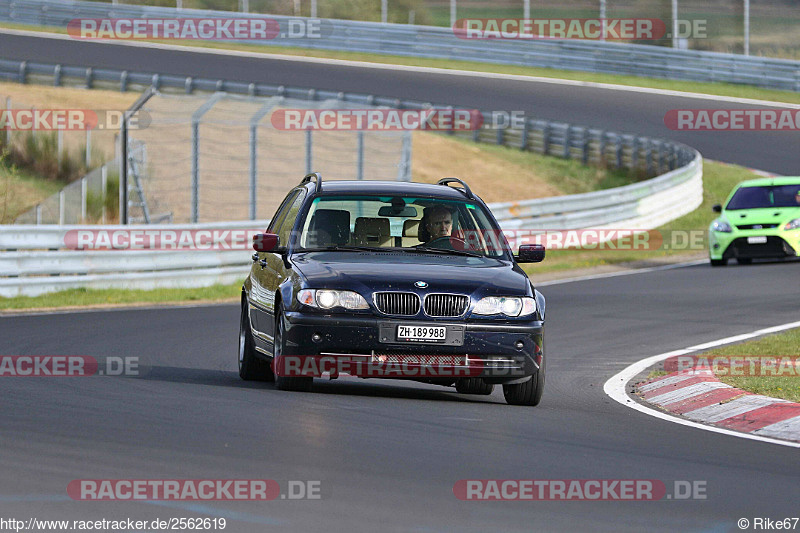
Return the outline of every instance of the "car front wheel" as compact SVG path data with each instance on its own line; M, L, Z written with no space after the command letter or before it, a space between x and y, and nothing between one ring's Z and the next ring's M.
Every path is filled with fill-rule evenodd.
M536 374L528 381L519 384L503 385L503 393L507 403L513 405L535 406L540 403L543 392L545 381L545 363L546 359L543 357L540 367Z
M255 352L255 346L249 319L248 312L247 303L242 302L239 337L238 368L240 377L244 380L273 381L274 376L268 363L257 358Z
M278 369L284 366L280 360L284 356L285 342L285 326L282 313L276 309L276 317L275 332L273 342L273 366ZM275 385L279 390L307 392L310 391L313 384L313 377L298 376L281 376L275 373Z

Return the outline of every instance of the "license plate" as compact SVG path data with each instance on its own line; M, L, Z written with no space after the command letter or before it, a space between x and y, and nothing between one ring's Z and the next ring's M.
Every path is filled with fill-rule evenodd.
M751 236L747 238L748 245L749 244L763 244L767 243L767 237L765 236Z
M435 343L444 343L446 339L446 327L442 326L427 326L405 325L397 325L397 341Z

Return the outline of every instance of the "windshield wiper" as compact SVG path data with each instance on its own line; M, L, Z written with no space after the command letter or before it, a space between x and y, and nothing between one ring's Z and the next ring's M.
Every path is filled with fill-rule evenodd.
M316 247L302 248L297 250L297 252L306 252L329 251L379 251L383 249L381 248L363 246L343 245L330 245L332 246Z
M462 250L446 249L439 248L419 247L413 247L411 248L402 248L403 250L408 251L428 253L434 253L450 255L456 255L474 257L487 257L483 254L471 251Z

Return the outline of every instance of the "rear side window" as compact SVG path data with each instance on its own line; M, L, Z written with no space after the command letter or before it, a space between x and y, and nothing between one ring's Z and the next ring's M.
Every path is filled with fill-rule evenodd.
M306 190L300 190L296 196L291 201L287 207L278 226L275 227L273 233L277 233L279 237L279 246L284 247L289 245L291 234L297 215L302 205L306 195Z
M273 217L267 229L267 233L277 233L277 229L281 226L285 219L290 208L294 201L300 193L299 189L294 191L290 192L281 204Z

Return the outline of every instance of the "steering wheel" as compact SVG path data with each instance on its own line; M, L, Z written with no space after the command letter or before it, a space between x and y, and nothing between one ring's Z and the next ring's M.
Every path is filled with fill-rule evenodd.
M430 241L424 245L426 247L447 249L447 247L459 250L468 250L469 248L465 240L454 236L443 236Z

